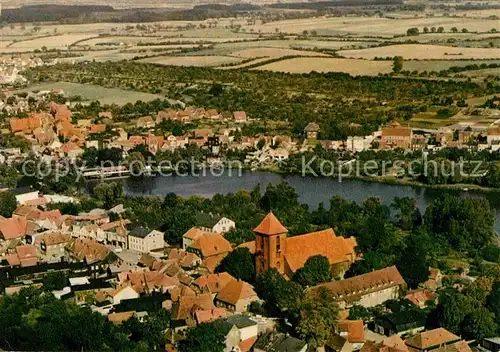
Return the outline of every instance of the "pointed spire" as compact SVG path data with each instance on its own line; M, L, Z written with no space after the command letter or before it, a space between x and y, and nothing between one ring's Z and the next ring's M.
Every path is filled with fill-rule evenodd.
M269 212L266 216L258 226L253 231L259 234L271 236L288 232L288 230L283 226L272 212Z

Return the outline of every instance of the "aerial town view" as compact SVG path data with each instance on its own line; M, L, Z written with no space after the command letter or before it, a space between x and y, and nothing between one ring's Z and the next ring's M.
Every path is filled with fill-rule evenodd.
M500 0L1 0L0 17L0 351L359 352L500 352Z

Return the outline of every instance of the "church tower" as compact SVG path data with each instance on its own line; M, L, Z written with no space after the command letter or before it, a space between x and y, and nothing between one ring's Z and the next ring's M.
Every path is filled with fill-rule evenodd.
M258 275L272 268L277 269L281 274L285 274L285 266L286 244L288 230L283 226L271 211L254 230L256 237L255 244L256 274Z

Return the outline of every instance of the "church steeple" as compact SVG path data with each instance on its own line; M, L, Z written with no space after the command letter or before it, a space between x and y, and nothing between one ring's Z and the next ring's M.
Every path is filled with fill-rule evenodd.
M286 241L288 230L283 226L271 211L254 230L256 237L256 273L257 275L266 271L271 268L275 268L282 274L284 274L285 270Z

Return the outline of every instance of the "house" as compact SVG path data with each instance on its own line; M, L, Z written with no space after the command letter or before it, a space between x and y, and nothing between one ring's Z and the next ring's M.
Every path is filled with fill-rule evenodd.
M289 336L283 333L279 333L274 331L264 333L260 336L253 346L254 352L284 352L282 351L291 352L306 352L308 346L306 342L302 340Z
M179 285L179 281L178 280L158 271L128 271L119 273L117 279L118 285L121 287L130 286L138 293L153 294L151 293L158 292L165 293L173 289Z
M76 143L72 142L68 142L64 144L60 147L60 152L67 157L72 160L76 159L84 153L83 149L79 147Z
M18 204L22 205L29 201L33 201L38 199L39 197L39 191L32 189L34 188L28 187L21 187L11 190L11 191L15 196Z
M197 238L197 239L187 250L198 255L200 258L205 259L211 257L222 255L226 255L232 251L232 246L222 235L218 234L205 234Z
M407 293L408 294L404 297L407 299L412 303L419 308L425 308L429 302L434 302L432 303L437 304L437 298L438 298L437 294L425 289L417 289L419 290L414 290Z
M9 118L10 129L11 133L15 133L20 132L27 134L31 134L35 130L42 126L42 119L38 116L32 116L34 117L22 118Z
M106 128L106 125L104 124L94 124L96 125L91 125L90 128L89 133L92 134L101 133L105 132Z
M70 257L80 261L84 261L87 263L91 263L104 260L110 252L105 246L93 240L89 239L81 239L77 238L72 240L66 247L66 252Z
M495 337L493 338L487 338L483 339L482 343L482 347L491 352L499 352L500 350L500 337Z
M145 116L138 118L138 119L136 124L138 128L152 128L155 126L155 122L153 118L150 116Z
M307 139L317 139L320 129L318 124L313 122L311 122L305 127L304 132L304 133Z
M433 292L442 287L442 283L443 275L439 268L429 268L429 279L424 283L424 287L432 291Z
M28 220L24 217L13 217L11 218L0 218L0 239L6 240L20 239L24 237L28 232Z
M198 277L193 283L193 288L197 290L200 293L211 293L213 298L228 284L233 281L237 280L227 272L223 272L221 273L208 274Z
M256 267L256 274L263 273L271 268L275 268L283 275L290 277L298 270L303 267L307 260L311 257L317 255L322 255L328 258L334 277L342 277L356 258L355 248L357 244L354 237L347 238L341 237L337 237L332 228L298 236L288 237L288 231L278 220L271 211L254 230L256 236L255 243Z
M447 347L461 340L458 336L450 332L443 328L438 328L432 330L421 332L405 340L405 343L408 347L409 352L423 352L437 350L442 348Z
M236 228L236 225L234 221L225 217L223 217L219 220L218 220L216 224L212 227L212 231L216 233L224 234Z
M343 320L339 322L338 331L339 335L347 340L351 346L353 350L360 350L365 341L364 325L363 320Z
M394 311L380 315L375 320L374 327L375 325L375 332L388 336L398 335L401 336L413 335L424 330L426 323L426 313L412 306L403 308L399 311Z
M156 230L151 230L146 228L140 227L136 227L128 233L128 247L130 250L134 250L147 253L154 250L164 248L165 244L164 238L164 234Z
M494 128L488 129L487 134L487 144L490 146L500 141L500 127L498 127Z
M64 257L65 253L65 247L71 240L71 236L58 232L48 232L38 235L36 238L36 244L40 251L42 253L49 257L60 258Z
M240 312L245 312L250 304L255 301L260 301L257 295L250 284L240 280L232 280L220 290L216 297L215 302L218 307L224 307L231 311Z
M89 128L92 124L92 119L79 119L77 122L77 127L82 128Z
M194 242L200 238L201 236L208 235L216 235L220 233L216 232L213 232L208 229L203 228L199 227L191 227L183 236L183 249L185 250L191 246L192 246Z
M126 286L119 287L111 292L110 293L109 295L111 296L113 305L117 305L121 303L121 301L131 299L136 299L140 297L139 293L130 285L124 285Z
M334 297L342 309L348 308L357 304L367 308L377 306L391 299L398 299L400 290L406 287L406 283L395 266L391 266L383 269L356 276L343 280L321 284L309 290L316 291L321 288L326 288Z
M230 313L224 308L217 308L209 310L203 311L205 310L199 310L195 312L195 317L197 325L198 324L211 322L219 319L227 317Z
M121 324L135 316L136 312L134 311L127 311L125 312L116 312L108 314L107 317L108 321L116 325L121 325Z
M250 339L250 338L257 337L259 332L258 329L258 323L247 316L238 314L230 316L226 320L227 322L237 327L239 331L240 337L240 342Z
M215 109L210 109L206 110L206 117L210 119L217 119L221 118L221 114Z
M410 149L412 144L413 134L413 130L409 127L402 127L399 123L395 122L388 127L382 129L382 133L380 147L382 149L389 148L393 148Z
M400 336L395 335L382 340L378 342L371 341L367 341L361 348L361 352L408 352L408 348L405 343Z
M101 118L112 119L113 119L113 115L112 112L108 111L103 111L105 112L99 112L98 116Z
M213 303L213 300L211 294L194 295L180 296L178 301L173 303L172 310L171 309L172 326L176 331L183 330L188 327L192 327L196 325L196 320L195 316L197 311L203 311L212 310L216 308Z
M5 258L9 264L9 265L14 266L19 266L23 267L36 266L38 262L36 249L34 245L20 245L15 247L15 253L6 255Z
M246 122L247 120L247 115L245 111L236 111L232 113L234 114L233 115L235 122L240 123Z

